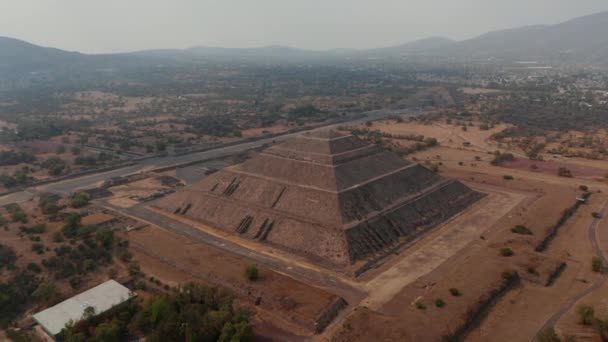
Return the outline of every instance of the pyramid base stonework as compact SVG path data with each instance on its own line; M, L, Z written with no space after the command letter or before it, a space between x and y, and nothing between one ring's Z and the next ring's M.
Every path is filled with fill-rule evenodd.
M203 223L211 227L230 232L243 238L262 242L307 258L314 262L333 268L345 268L356 262L368 260L383 254L397 246L414 239L469 207L484 196L459 182L446 179L418 164L413 164L375 145L369 145L353 136L344 136L332 131L302 136L270 148L242 164L224 169L157 202L155 206L161 210Z

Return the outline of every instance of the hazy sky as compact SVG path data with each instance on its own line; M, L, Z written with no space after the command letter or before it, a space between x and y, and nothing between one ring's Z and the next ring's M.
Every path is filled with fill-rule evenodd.
M557 23L574 17L608 10L608 0L0 0L0 35L18 38L42 45L86 52L105 52L128 51L152 48L180 48L198 45L234 47L250 47L270 45L285 45L302 48L321 49L340 47L364 48L394 45L439 34L454 39L465 39L492 30L542 23Z

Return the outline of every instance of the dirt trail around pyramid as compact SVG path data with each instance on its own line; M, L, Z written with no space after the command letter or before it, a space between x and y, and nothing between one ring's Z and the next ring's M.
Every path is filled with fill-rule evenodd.
M416 248L411 250L387 270L370 280L365 286L369 293L368 298L361 304L377 311L384 304L389 302L405 287L417 279L429 273L453 256L493 226L495 222L508 213L526 198L526 195L519 193L479 189L489 194L486 198L469 211L442 226L439 231L431 236L428 242L422 241L416 244Z

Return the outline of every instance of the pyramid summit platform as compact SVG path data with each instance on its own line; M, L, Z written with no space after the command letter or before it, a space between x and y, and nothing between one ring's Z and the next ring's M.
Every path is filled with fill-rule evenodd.
M308 133L268 148L244 163L226 168L157 202L156 207L169 213L183 216L215 228L231 232L246 239L253 239L308 258L314 262L335 267L342 267L383 254L395 246L412 240L467 208L484 196L457 181L444 178L419 164L412 163L389 151L353 136L330 130Z

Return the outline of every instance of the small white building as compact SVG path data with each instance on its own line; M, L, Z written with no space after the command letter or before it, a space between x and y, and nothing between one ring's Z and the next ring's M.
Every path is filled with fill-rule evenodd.
M43 329L49 336L55 338L70 321L76 322L82 319L86 308L91 307L94 309L95 316L102 314L115 307L128 301L136 295L127 288L114 280L110 280L68 299L52 307L46 309L34 315L33 318Z

